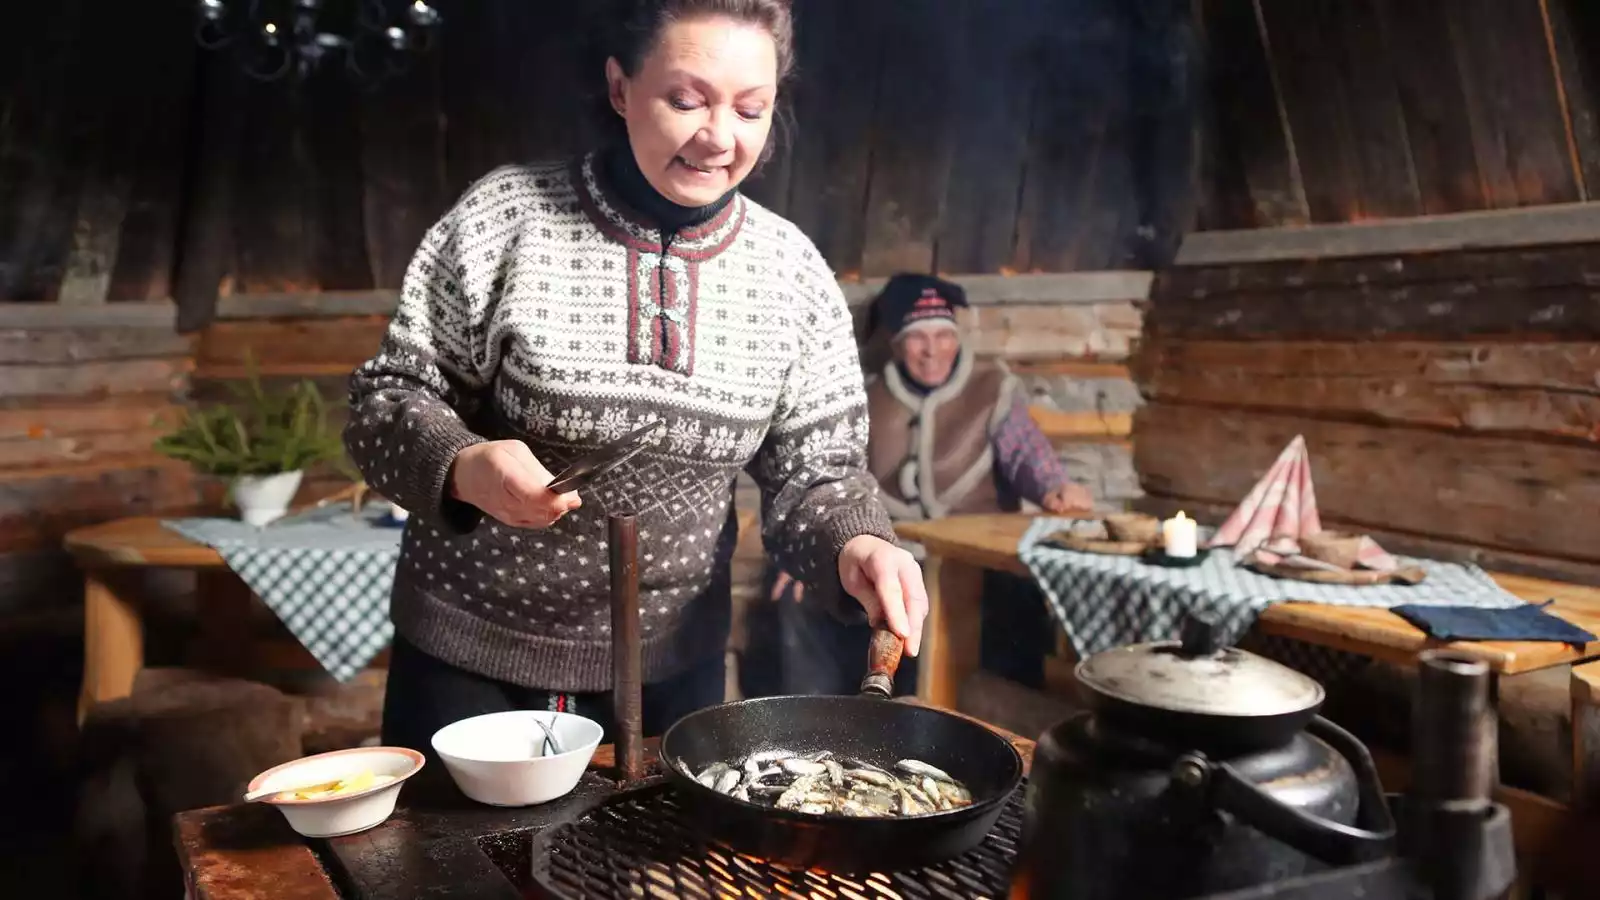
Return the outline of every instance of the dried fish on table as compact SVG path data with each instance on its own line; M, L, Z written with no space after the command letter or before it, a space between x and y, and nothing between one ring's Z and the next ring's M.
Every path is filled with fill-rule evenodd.
M955 809L973 804L972 794L963 784L941 769L916 759L902 759L885 768L859 759L839 758L827 751L803 754L782 750L764 750L736 760L714 762L695 773L682 759L677 767L703 786L739 800L756 805L818 815L835 814L843 816L885 818L919 815Z

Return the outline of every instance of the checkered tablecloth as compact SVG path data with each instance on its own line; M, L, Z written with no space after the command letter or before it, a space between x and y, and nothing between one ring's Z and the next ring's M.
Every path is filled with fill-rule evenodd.
M369 505L358 517L346 503L319 509L258 528L234 519L196 518L164 521L164 525L191 540L211 546L333 677L342 682L349 680L389 644L393 633L389 615L389 598L400 547L401 528L381 524L387 505Z
M1251 627L1262 610L1277 602L1300 601L1337 605L1387 608L1403 604L1467 606L1505 609L1525 601L1503 590L1480 567L1404 558L1400 563L1420 565L1428 574L1420 585L1328 585L1274 578L1237 566L1232 550L1217 548L1199 565L1187 569L1152 566L1136 558L1075 551L1039 544L1040 539L1073 526L1076 520L1042 517L1034 521L1019 543L1019 555L1044 594L1051 611L1066 632L1080 658L1123 644L1177 639L1184 612L1197 613L1216 622L1221 640L1235 644ZM1209 535L1202 530L1202 544Z

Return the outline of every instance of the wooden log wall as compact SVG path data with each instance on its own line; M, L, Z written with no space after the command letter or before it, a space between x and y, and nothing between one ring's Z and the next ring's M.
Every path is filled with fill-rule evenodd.
M60 548L60 536L70 528L124 515L177 511L195 506L194 481L187 466L156 456L149 447L186 393L195 340L174 331L174 309L168 305L131 304L93 310L9 306L0 310L0 616L70 611L81 592L81 580Z
M1002 360L1023 379L1033 398L1035 419L1057 447L1071 472L1108 506L1119 508L1139 495L1128 437L1139 400L1125 363L1141 327L1140 307L1149 292L1150 273L1130 271L1039 275L960 277L973 308L964 312L964 323L975 351L982 357ZM269 387L309 378L319 386L335 423L343 423L349 373L376 351L398 297L392 290L319 294L263 294L226 296L220 303L216 320L198 335L192 393L199 400L226 400L229 383L243 377L251 357ZM865 333L866 308L884 279L843 283L842 287L857 316L865 369L875 372L888 360L882 337ZM320 484L309 479L302 499L331 485L330 475ZM759 505L745 484L740 506L753 510Z
M209 322L218 295L395 289L422 233L470 183L503 162L564 156L592 146L603 62L587 48L600 5L544 0L481 0L445 4L440 46L405 77L362 91L336 65L297 82L258 83L241 74L227 56L197 49L188 5L158 3L159 11L96 0L30 4L0 36L0 82L8 113L0 118L0 302L100 303L177 297L186 331ZM788 94L777 155L748 188L753 197L794 219L846 279L911 270L980 273L1148 268L1174 251L1187 216L1188 142L1166 136L1188 134L1192 25L1182 0L1131 5L1115 0L1052 1L906 0L892 4L810 0L798 5L797 76Z
M47 601L64 569L52 548L73 524L218 500L216 488L150 456L151 414L175 401L223 399L252 347L270 383L313 377L341 418L347 372L374 349L419 236L472 181L503 162L569 154L595 143L590 113L603 69L584 41L600 4L513 0L443 3L442 45L406 76L364 92L335 67L300 82L254 83L226 57L195 46L192 4L60 0L11 10L0 36L0 321L0 367L0 476L13 481L0 512L0 554L43 553L50 565L0 567L29 574L0 581L0 607ZM748 191L803 226L848 282L905 268L962 272L1051 272L1141 266L1176 249L1187 193L1162 186L1186 183L1189 159L1160 130L1187 132L1184 67L1193 61L1187 4L1166 0L1133 11L1118 0L1018 0L998 8L981 0L910 0L890 5L811 0L799 7L798 64L777 154ZM1053 355L1029 305L979 311L993 351L1015 357L1058 408L1053 431L1081 464L1118 468L1115 492L1132 486L1125 438L1132 391L1118 360L1137 324L1131 308L1111 313L1103 328L1090 302L1063 327L1063 351ZM327 487L312 478L301 501Z
M1204 148L1199 193L1200 229L1233 229L1360 221L1583 201L1600 195L1600 4L1582 0L1200 0L1196 4L1207 74Z
M1600 207L1574 204L1563 208L1467 214L1391 223L1193 234L1181 250L1177 266L1158 275L1133 371L1148 404L1135 417L1137 471L1153 507L1220 517L1237 504L1295 434L1306 438L1324 524L1368 531L1393 550L1480 561L1490 567L1600 585L1600 345Z

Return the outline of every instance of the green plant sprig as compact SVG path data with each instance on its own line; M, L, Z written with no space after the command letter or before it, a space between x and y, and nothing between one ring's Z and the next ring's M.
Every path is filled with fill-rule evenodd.
M263 387L251 355L246 358L248 376L243 384L228 384L236 402L188 409L175 429L159 438L152 447L159 453L187 462L202 473L218 476L268 475L304 469L321 462L330 462L347 475L350 471L340 435L327 423L325 403L314 383L305 379L283 391L269 393Z

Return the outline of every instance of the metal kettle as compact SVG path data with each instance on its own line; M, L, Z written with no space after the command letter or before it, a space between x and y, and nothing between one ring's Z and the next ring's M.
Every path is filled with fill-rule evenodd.
M1369 752L1355 737L1317 714L1326 696L1321 685L1305 675L1247 651L1218 645L1211 624L1194 617L1183 623L1182 640L1130 645L1099 653L1078 664L1076 673L1092 708L1049 729L1039 741L1026 795L1024 827L1012 897L1084 900L1179 900L1276 882L1325 868L1383 859L1395 853L1395 825Z

